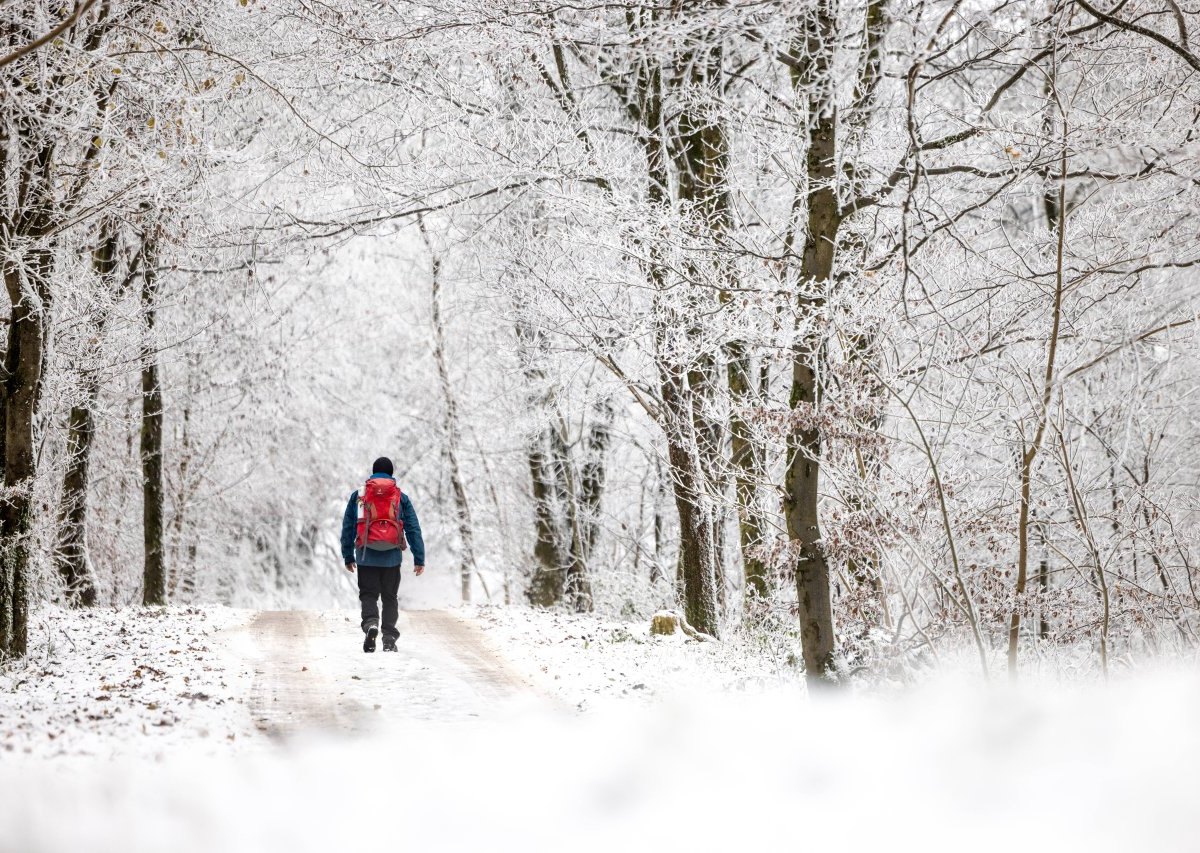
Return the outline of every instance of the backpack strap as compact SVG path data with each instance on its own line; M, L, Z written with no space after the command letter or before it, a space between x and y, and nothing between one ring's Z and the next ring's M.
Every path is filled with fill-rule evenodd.
M406 537L404 531L404 524L402 516L402 507L403 493L397 484L396 511L396 518L398 546L401 551L407 550Z
M360 547L363 551L363 557L366 551L369 540L370 529L372 521L372 506L367 494L369 481L359 493L359 500L363 515L363 528L362 539Z

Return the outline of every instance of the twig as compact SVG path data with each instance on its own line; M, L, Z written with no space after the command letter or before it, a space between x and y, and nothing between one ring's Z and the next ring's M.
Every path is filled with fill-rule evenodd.
M41 37L0 59L0 69L20 59L61 35L75 25L83 14L88 11L96 0L83 0L76 4L74 11L56 27Z

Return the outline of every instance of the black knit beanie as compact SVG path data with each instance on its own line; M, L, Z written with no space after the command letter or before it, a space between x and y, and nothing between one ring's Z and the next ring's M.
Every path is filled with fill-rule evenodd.
M394 472L393 463L388 457L379 457L374 462L372 466L372 473L383 474L391 476Z

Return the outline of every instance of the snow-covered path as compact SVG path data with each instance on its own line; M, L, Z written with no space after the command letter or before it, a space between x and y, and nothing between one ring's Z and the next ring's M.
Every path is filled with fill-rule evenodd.
M457 720L486 717L509 700L528 692L528 685L485 645L477 627L446 611L402 611L398 624L401 634L397 653L363 654L358 626L344 613L325 614L311 611L260 611L230 639L255 666L249 709L258 730L278 739L313 733L360 734L371 730L384 720Z

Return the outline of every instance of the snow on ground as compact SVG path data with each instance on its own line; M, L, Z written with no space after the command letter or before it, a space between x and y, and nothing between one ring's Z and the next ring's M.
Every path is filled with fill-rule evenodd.
M255 678L249 703L255 728L277 739L308 735L315 729L367 736L392 726L419 723L469 722L494 715L511 705L528 702L528 683L482 643L481 633L472 622L445 611L402 611L397 625L402 634L396 653L363 654L358 617L347 612L272 611L257 613L246 628L229 639L245 649L244 657L253 663Z
M198 744L209 751L225 752L247 729L244 703L252 675L244 660L232 653L218 632L231 630L247 618L247 613L216 607L204 608L63 610L50 607L37 611L31 624L29 657L0 671L0 760L13 753L35 757L139 755L157 757L182 744Z
M650 635L649 621L627 622L608 620L588 614L483 605L465 610L483 626L488 644L532 680L540 690L572 708L588 711L633 699L647 704L684 691L739 691L798 684L802 676L796 669L737 638L719 644L687 640L681 632L667 637Z
M1200 687L1194 677L1163 675L1126 684L1049 696L1019 691L922 690L901 700L826 699L813 702L791 692L701 695L581 717L539 712L458 725L401 723L369 740L318 741L222 761L184 756L166 762L98 762L61 774L45 763L18 768L1 763L0 851L318 851L369 849L544 851L818 849L840 850L1003 851L1024 847L1073 851L1195 851L1194 806L1200 790L1194 769L1200 753L1194 721L1200 709Z
M719 646L643 637L640 626L621 626L588 617L480 608L481 632L454 614L408 614L400 655L356 655L357 629L349 614L253 615L248 621L228 612L96 613L86 635L96 648L58 657L45 651L24 672L55 666L63 674L12 688L22 672L8 674L0 701L5 736L22 713L44 719L18 723L12 738L23 745L56 714L109 706L91 688L132 675L139 659L169 675L126 691L130 704L147 689L174 703L169 734L139 724L152 698L84 724L83 735L59 734L60 748L98 756L48 759L50 749L0 751L0 852L319 851L396 848L429 851L795 850L1009 851L1019 847L1072 851L1196 851L1194 807L1200 794L1200 676L1194 668L1124 673L1106 685L979 685L949 678L896 694L813 694L774 677L770 659L740 664ZM185 642L195 637L190 689L225 687L224 703L180 698ZM215 711L237 707L244 729L232 743L218 736ZM504 701L527 670L535 679L529 702ZM360 734L341 737L305 725L349 726ZM261 735L255 713L273 721ZM212 633L224 619L231 630Z

